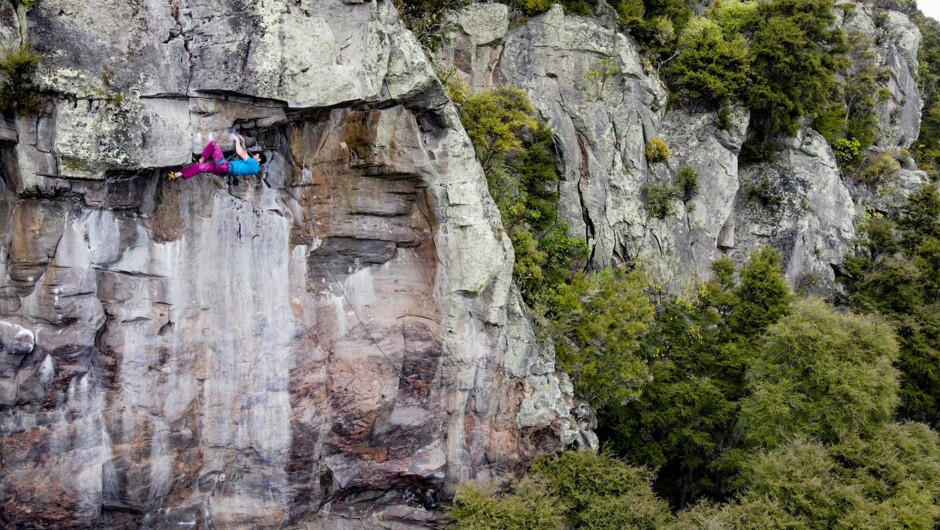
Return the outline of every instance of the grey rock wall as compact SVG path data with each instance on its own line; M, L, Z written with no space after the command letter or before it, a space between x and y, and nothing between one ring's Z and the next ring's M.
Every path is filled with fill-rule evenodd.
M17 35L24 20L31 43L44 54L40 84L47 101L41 112L5 125L0 140L0 519L5 526L44 528L340 528L429 526L440 523L436 505L461 479L511 478L537 453L555 451L579 437L569 381L554 369L552 354L541 349L511 287L512 254L471 145L417 41L402 28L390 2L172 0L44 0L13 15L0 10L0 35ZM210 137L230 148L229 127L236 127L271 158L263 174L234 185L212 174L168 182L165 170L190 161Z
M877 103L876 108L878 119L876 144L884 148L894 147L909 148L919 135L923 101L917 82L919 63L917 58L922 36L915 24L905 15L895 11L877 10L872 6L860 2L855 8L847 11L836 9L840 25L847 31L855 30L866 36L874 45L878 65L889 73L885 84L891 98Z
M565 15L559 5L515 28L508 9L500 4L475 4L452 15L453 36L435 58L476 90L512 85L524 89L554 134L561 165L561 210L573 234L585 237L592 251L591 262L595 268L623 262L641 263L657 283L679 290L690 280L708 278L711 261L723 255L742 263L754 249L770 244L782 252L787 277L793 286L824 293L836 287L835 269L855 238L854 219L882 194L843 177L831 149L817 133L807 128L783 146L774 163L741 169L737 157L747 136L749 117L745 110L735 109L725 129L718 126L718 116L666 108L667 95L655 72L642 62L631 39L597 20ZM878 64L886 68L890 98L878 104L879 148L908 147L918 135L922 100L915 83L920 33L905 15L888 10L876 26L872 7L861 4L847 15L838 9L840 25L858 30L874 43ZM670 215L664 221L648 215L643 202L644 185L673 185L676 173L687 165L698 173L699 191L688 201L672 200ZM643 151L647 141L661 136L671 149L666 162L648 162ZM888 176L887 188L910 189L892 181L923 181L923 173ZM590 73L600 69L605 60L617 69L605 82L597 82Z

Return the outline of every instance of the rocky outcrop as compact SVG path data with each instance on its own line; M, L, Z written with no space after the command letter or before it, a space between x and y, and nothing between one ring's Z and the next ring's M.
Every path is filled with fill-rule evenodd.
M452 38L435 57L476 90L508 85L522 87L553 131L562 171L560 209L574 234L587 238L594 268L621 262L641 263L657 283L679 289L690 280L708 277L711 262L721 255L742 262L752 250L768 244L782 251L787 277L794 286L824 293L835 286L834 266L840 263L854 236L854 223L857 200L868 201L866 188L843 178L831 149L820 136L808 128L784 145L773 163L739 169L738 154L747 135L749 116L740 108L721 121L715 114L666 109L666 91L653 71L641 60L631 39L597 20L565 15L559 5L518 27L510 23L510 11L501 4L474 4L454 14ZM878 64L888 71L887 89L892 96L878 105L880 146L909 146L918 135L922 101L915 82L920 34L905 14L880 10L876 27L873 8L860 4L857 9L838 12L844 28L859 30L874 41ZM698 173L698 190L689 200L672 199L666 219L653 217L644 204L644 186L673 186L675 174L687 165ZM647 161L643 148L652 138L664 138L671 151L667 161Z
M868 38L873 43L878 65L887 72L887 78L882 81L891 97L878 101L875 108L878 118L876 144L884 148L897 146L908 149L919 136L923 101L917 82L919 66L918 53L921 41L921 33L908 16L899 12L880 9L859 2L851 8L836 9L840 24L847 32L856 31Z
M640 57L627 37L586 18L565 16L560 5L510 31L507 7L499 4L481 4L468 7L453 18L460 32L440 53L438 60L455 66L459 74L475 89L506 85L522 87L555 134L556 148L562 165L560 210L573 234L585 237L592 251L591 263L600 268L622 261L631 261L656 244L646 231L646 217L639 194L640 186L650 179L643 148L648 140L659 136L667 92L656 77L645 71Z
M390 2L202 0L163 2L45 0L0 21L26 21L30 41L44 56L40 85L47 100L40 114L20 117L0 140L0 470L0 522L17 527L56 528L281 528L362 528L436 524L438 503L460 479L511 477L536 453L557 450L580 435L571 410L571 386L538 344L511 285L512 251L458 116L411 33L403 30ZM212 136L223 142L234 125L271 158L263 175L236 186L210 174L179 182L164 179L165 167L186 163Z
M827 142L817 132L807 129L788 140L774 162L750 167L740 173L741 189L735 204L734 246L749 249L770 246L781 250L786 259L784 273L789 282L799 290L824 293L833 288L835 279L833 265L839 263L855 238L854 222L856 213L854 201L843 182L838 164Z

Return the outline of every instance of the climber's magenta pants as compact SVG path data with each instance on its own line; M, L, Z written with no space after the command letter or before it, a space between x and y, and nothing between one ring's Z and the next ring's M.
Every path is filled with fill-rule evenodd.
M200 173L212 173L223 176L228 175L228 163L216 141L212 140L207 144L202 153L201 157L208 161L203 163L196 163L183 168L181 171L184 179L188 179Z

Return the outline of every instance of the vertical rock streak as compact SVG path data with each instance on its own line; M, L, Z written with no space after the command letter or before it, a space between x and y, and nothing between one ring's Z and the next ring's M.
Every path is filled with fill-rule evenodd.
M378 520L435 525L438 501L462 478L505 477L524 468L529 458L575 440L570 383L555 371L550 352L540 352L511 285L512 248L499 234L499 218L469 141L415 39L401 28L391 3L194 0L174 3L48 0L29 10L29 38L46 57L41 82L48 101L39 115L16 118L13 135L0 135L0 469L0 519L4 524L66 528L284 527L304 523L336 528L378 524ZM235 125L271 155L264 174L234 187L211 175L169 182L160 168L186 163L209 137L226 144L227 129ZM96 24L95 17L106 11L126 25Z
M659 79L642 61L629 37L616 32L601 20L565 15L560 5L518 27L511 27L507 6L493 3L472 5L452 15L452 39L437 53L437 61L455 67L455 74L476 90L505 85L521 86L553 131L562 169L560 212L574 235L586 234L594 268L624 262L641 263L656 283L678 289L691 280L709 277L711 261L725 254L741 262L754 249L770 244L782 251L789 282L825 293L835 286L834 266L840 263L855 236L853 222L859 205L881 207L880 194L897 195L888 184L876 194L843 179L831 149L817 133L808 129L784 143L775 163L739 169L738 155L747 136L750 118L746 109L734 109L722 129L717 115L667 108L667 94ZM920 33L906 15L888 10L877 28L872 5L860 4L849 15L837 8L838 23L873 39L879 65L887 69L889 99L877 103L879 148L909 147L919 132L922 99L915 84ZM687 164L697 172L699 190L689 202L670 198L672 214L661 221L645 211L643 185L671 185L675 174ZM667 161L649 162L643 153L647 141L661 136L672 152ZM907 166L897 177L901 187L908 191L927 176ZM617 68L610 76L592 75L610 66Z

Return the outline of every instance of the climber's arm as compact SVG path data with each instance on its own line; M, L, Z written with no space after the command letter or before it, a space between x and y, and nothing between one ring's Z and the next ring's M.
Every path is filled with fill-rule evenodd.
M235 142L235 148L237 156L242 160L248 160L249 156L244 144L244 138L241 136L233 133L232 136Z

